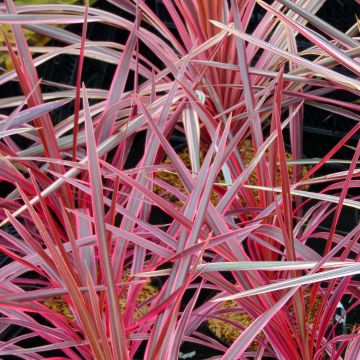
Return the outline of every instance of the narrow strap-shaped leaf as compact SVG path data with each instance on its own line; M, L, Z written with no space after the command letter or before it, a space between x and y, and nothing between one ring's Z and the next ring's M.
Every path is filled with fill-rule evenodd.
M318 47L338 61L340 63L348 68L358 75L360 72L360 68L359 64L345 53L336 48L333 44L320 35L298 23L291 19L291 17L287 17L281 12L276 10L261 0L256 0L259 4L269 11L273 13L280 19L284 22L288 24Z
M311 69L315 74L319 73L329 80L333 80L335 83L339 83L348 88L355 90L360 91L360 84L358 80L349 77L336 72L326 67L324 67L316 63L296 55L287 52L275 46L269 44L262 40L226 25L220 23L215 21L210 21L220 28L226 30L230 33L245 40L256 45L261 48L277 55L283 58L294 62L308 69Z
M110 334L112 341L113 351L116 359L123 360L129 359L127 347L127 338L125 332L119 304L114 283L114 276L110 260L105 223L105 219L103 199L103 193L100 169L93 128L88 102L85 86L82 87L85 115L85 124L87 144L87 149L90 183L92 194L91 200L95 223L95 229L97 241L97 245L100 253L100 261L102 270L107 288L106 296L109 309L110 319Z
M76 82L76 93L75 97L74 116L73 139L73 161L76 161L77 144L78 138L79 117L80 107L80 103L81 81L83 68L85 53L85 44L87 31L88 11L89 5L88 1L85 2L84 17L84 21L82 31L80 50L80 54L78 62L78 66Z
M260 316L245 329L237 339L230 347L222 357L223 360L236 360L240 358L254 339L259 333L269 322L277 313L287 302L293 295L297 289L297 288L292 289L278 301L275 305Z
M76 307L78 313L90 342L93 351L100 359L104 359L101 349L99 348L98 339L90 313L88 312L81 293L78 288L70 269L69 269L59 253L57 248L55 247L40 218L21 189L19 187L19 191L33 219L35 224L39 231L51 254L53 260L59 271L61 268L62 277L69 290L70 295Z
M311 24L320 30L329 35L335 40L346 45L351 48L359 46L359 43L341 31L337 29L328 22L323 20L317 16L309 12L301 6L295 2L287 0L278 0L279 2L295 12L299 14Z

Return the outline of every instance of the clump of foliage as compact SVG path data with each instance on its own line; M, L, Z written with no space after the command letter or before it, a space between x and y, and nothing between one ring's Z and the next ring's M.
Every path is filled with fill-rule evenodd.
M7 35L3 35L13 68L0 74L2 87L16 81L23 95L0 99L0 178L7 187L0 200L0 250L10 261L0 269L0 333L15 324L30 331L0 341L0 356L12 355L25 359L45 359L44 351L61 350L61 359L133 359L142 345L143 359L177 359L183 342L199 344L219 351L223 359L271 357L281 359L357 359L360 340L357 326L338 335L337 326L360 301L358 278L359 225L344 234L337 232L339 218L344 207L360 209L359 199L348 190L358 187L360 145L355 146L350 162L337 160L336 155L360 129L359 104L328 97L332 92L359 95L360 52L357 22L344 34L315 15L326 0L311 1L163 0L162 4L175 27L169 29L143 0L108 0L120 9L121 16L91 7L65 4L15 5L12 0L5 0L0 6L0 23L11 27L12 44ZM303 159L302 130L304 105L347 117L352 129L327 153L316 161ZM223 302L231 300L250 320L235 341L227 346L199 330L209 319L218 317ZM76 87L39 79L37 67L65 53L78 58ZM105 90L86 87L82 74L87 58L116 65L110 88ZM124 42L87 40L87 26L94 21L128 32ZM53 38L62 46L45 45L41 51L27 44L23 32L29 30ZM172 146L173 134L182 135L191 161L190 170ZM139 303L138 298L151 279L161 278L161 288ZM73 113L55 124L50 114L71 102ZM319 172L329 161L344 163L343 170L324 175ZM164 172L176 173L184 191L158 177ZM142 157L133 166L135 139L144 138ZM62 298L67 314L45 305L47 300ZM54 25L82 24L82 37ZM352 301L341 318L336 318L336 309L346 296ZM23 342L41 337L45 345L27 347ZM240 145L249 142L253 156L249 162ZM308 48L299 50L297 40L300 35L308 41ZM324 246L321 255L309 245L315 240ZM329 216L333 219L330 230L318 227ZM261 8L265 14L256 22L252 15ZM322 184L322 191L311 191L311 184ZM153 218L162 213L165 221ZM171 196L182 202L174 205ZM216 192L217 202L211 201Z

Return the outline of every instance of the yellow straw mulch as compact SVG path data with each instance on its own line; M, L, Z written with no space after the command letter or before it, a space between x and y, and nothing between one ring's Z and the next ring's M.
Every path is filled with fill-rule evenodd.
M70 320L74 320L74 316L70 308L69 304L65 301L63 297L55 297L42 301L42 304L48 308L64 316ZM155 295L160 291L149 283L144 286L139 295L136 302L137 306L141 304ZM144 305L138 309L134 316L134 319L137 320L147 313L149 309L149 305ZM122 312L125 310L126 301L123 296L119 301Z

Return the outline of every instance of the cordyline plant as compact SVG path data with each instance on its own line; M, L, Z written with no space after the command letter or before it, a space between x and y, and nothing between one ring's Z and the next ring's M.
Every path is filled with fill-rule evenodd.
M260 0L162 0L162 4L174 26L169 29L144 0L109 0L121 10L118 15L84 5L15 5L12 0L5 0L0 6L0 23L11 27L11 41L3 31L6 50L14 68L1 74L0 85L17 82L23 96L9 97L1 93L0 176L8 191L2 190L0 218L0 250L8 259L0 270L0 330L3 335L13 324L28 329L17 335L1 337L0 357L13 356L23 359L45 359L45 351L58 350L57 359L177 359L184 342L216 350L221 359L257 358L293 359L358 359L360 348L359 326L352 326L339 334L338 326L360 302L359 283L353 276L360 273L359 246L360 225L343 234L337 228L343 207L360 208L359 199L348 191L359 186L359 145L353 148L353 158L340 170L324 176L318 172L329 162L338 162L336 155L360 129L359 104L328 97L334 91L356 95L360 94L360 71L359 22L343 33L315 15L326 0L281 0L264 2ZM303 109L306 105L348 118L352 129L323 158L312 161L303 159L302 138ZM236 300L236 310L246 313L253 321L231 345L201 331L201 326L226 311L220 306L228 299ZM37 67L63 54L78 56L77 86L47 82L39 77ZM117 65L108 91L85 87L82 76L86 58ZM94 21L129 32L124 42L87 40L87 26ZM26 43L24 28L55 39L60 46L32 47ZM188 169L172 145L172 134L182 134L192 166ZM152 278L161 278L161 287L145 300L139 302L140 294ZM51 113L73 101L73 114L54 124ZM130 167L136 135L144 136L140 160ZM46 302L61 298L73 316L55 311ZM83 24L82 37L54 25ZM160 177L163 172L175 174L182 190ZM240 147L246 140L254 156L246 163ZM166 214L168 221L156 225L150 214ZM336 311L346 296L351 304L336 318ZM309 245L316 239L325 248L320 254ZM298 36L307 39L308 48L298 50ZM330 230L318 226L329 216L332 220ZM259 21L251 20L255 10L265 13ZM322 191L312 192L311 184L322 184ZM45 92L42 85L54 86L53 92Z

